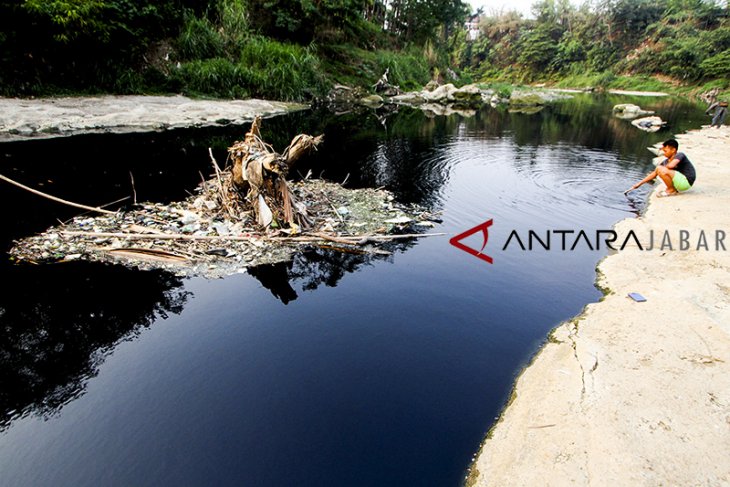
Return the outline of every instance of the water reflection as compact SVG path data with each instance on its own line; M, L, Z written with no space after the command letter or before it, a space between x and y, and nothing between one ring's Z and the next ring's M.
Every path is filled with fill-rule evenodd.
M265 265L248 268L248 273L255 278L278 299L285 305L299 297L297 290L304 291L314 291L323 285L329 287L335 287L346 274L356 272L366 266L370 266L377 262L393 262L393 254L397 252L404 252L415 244L415 241L407 242L400 241L396 243L389 243L380 247L381 251L387 252L392 255L375 254L363 252L336 250L329 250L325 248L312 248L295 256L292 261L270 265Z
M83 392L87 380L94 376L106 353L122 340L131 339L142 329L171 313L180 313L190 294L182 289L182 281L167 272L138 272L121 267L79 263L37 267L25 266L2 266L4 290L0 297L0 429L7 427L13 419L25 413L45 415L51 414Z
M250 270L250 275L211 281L196 278L183 283L169 275L81 265L0 269L14 288L0 297L0 354L3 431L0 437L0 468L7 483L42 485L173 484L272 485L457 485L483 435L507 399L514 374L526 363L552 327L601 296L592 286L598 254L581 248L573 252L496 251L495 265L484 264L436 238L396 247L394 256L354 255L315 249L288 264ZM387 186L402 200L421 202L444 212L439 230L451 236L493 216L493 242L504 242L510 229L606 228L637 208L620 193L649 167L652 156L643 148L696 125L703 112L677 100L639 100L638 105L659 112L672 129L648 135L611 116L612 99L586 96L559 103L532 115L485 107L473 117L427 117L418 110L403 108L388 112L355 111L347 114L301 113L264 122L264 138L280 148L298 133L325 133L326 143L299 168L338 182L350 175L346 186ZM140 199L163 200L208 172L207 145L217 154L246 130L238 126L216 130L101 138L79 151L78 140L23 148L39 172L10 164L28 179L42 181L43 170L55 170L53 187L70 199L95 204L109 181L126 188L130 163L146 169L136 176ZM55 222L57 208L9 195L13 189L0 191L3 216L9 216L2 242L29 230L25 219L34 219L42 229ZM99 153L126 143L137 145L138 153L121 148L110 180L101 178ZM31 417L12 421L18 411L52 413L70 401L50 422ZM161 326L139 333L166 313L180 313ZM53 163L31 158L33 147L55 156ZM23 158L9 146L2 163ZM165 139L172 147L149 148ZM48 166L68 167L74 170L68 174ZM114 345L135 336L133 343Z

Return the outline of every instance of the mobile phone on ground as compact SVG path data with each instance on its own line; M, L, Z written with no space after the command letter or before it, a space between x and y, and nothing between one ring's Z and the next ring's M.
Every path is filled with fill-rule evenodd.
M638 293L633 292L628 294L628 296L632 299L637 302L645 302L646 300L646 298L642 296L642 295Z

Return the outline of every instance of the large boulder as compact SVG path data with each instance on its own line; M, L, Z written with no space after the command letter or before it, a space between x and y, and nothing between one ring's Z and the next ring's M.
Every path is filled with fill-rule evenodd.
M613 107L613 112L616 117L624 119L632 119L642 115L647 115L652 114L655 112L641 109L639 106L632 104L618 104Z
M381 96L374 94L358 99L358 103L367 107L376 108L382 105L384 100Z
M484 101L482 96L482 92L478 86L471 84L458 89L452 93L453 99L458 102L469 105L481 105Z
M333 87L326 97L326 101L333 104L346 105L354 104L357 100L366 94L362 88L358 87L353 88L345 85L334 85Z
M513 92L510 97L509 104L513 106L537 106L545 104L546 102L539 94L532 92L533 93L521 92Z
M412 105L419 105L426 102L422 92L410 92L391 97L389 100L394 103Z
M640 129L649 132L655 132L659 130L667 124L659 116L651 116L649 117L645 117L633 120L631 124Z
M549 91L528 91L516 90L511 93L509 104L512 106L535 106L544 105L551 102L562 99L571 98L571 96L566 94Z
M432 102L443 103L454 100L453 93L458 90L453 84L449 83L450 84L443 85L430 92L425 91L421 93L424 99L428 102Z

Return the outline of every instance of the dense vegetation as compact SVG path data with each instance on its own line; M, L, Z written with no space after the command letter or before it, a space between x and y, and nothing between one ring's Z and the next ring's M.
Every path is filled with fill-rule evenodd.
M577 8L566 0L541 0L533 4L534 19L526 19L516 12L500 12L482 16L479 25L479 37L470 43L463 34L452 43L453 58L464 78L477 80L496 79L518 82L541 80L555 81L572 86L600 86L656 88L666 88L664 84L706 85L727 88L730 71L730 22L727 5L723 7L711 0L603 0Z
M324 93L334 83L373 84L388 67L392 82L408 89L427 82L439 65L447 65L446 41L461 24L469 8L459 0L390 0L387 8L379 1L367 0L20 0L0 2L0 95L30 95L109 92L122 93L181 92L189 94L235 97L255 96L291 100L309 99Z
M513 11L481 15L478 38L470 40L463 24L469 16L469 7L461 0L0 0L0 94L21 96L72 93L182 93L200 96L244 97L251 96L288 100L307 100L323 95L335 83L370 87L388 67L391 82L407 90L421 86L431 78L459 83L486 81L529 82L540 80L574 86L612 86L654 88L669 82L727 89L730 72L730 23L727 6L722 7L710 0L602 0L576 8L567 0L540 0L533 6L534 18L528 19Z

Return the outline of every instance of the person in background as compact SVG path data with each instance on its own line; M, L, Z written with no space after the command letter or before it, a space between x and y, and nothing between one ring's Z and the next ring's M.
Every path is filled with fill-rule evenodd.
M710 125L718 128L723 125L727 114L728 108L728 102L724 100L719 100L711 104L706 111L706 114L710 115L710 112L714 110L712 121Z
M624 192L625 194L659 177L666 184L666 190L660 192L657 196L660 197L677 195L679 192L686 191L694 184L696 177L695 168L684 153L678 152L679 143L674 139L669 139L664 142L661 150L664 154L665 158L647 177Z

